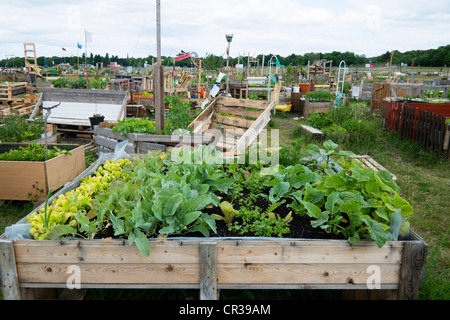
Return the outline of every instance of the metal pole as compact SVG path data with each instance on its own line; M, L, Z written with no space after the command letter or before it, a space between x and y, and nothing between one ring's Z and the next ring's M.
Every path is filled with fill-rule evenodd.
M156 130L161 132L164 128L164 98L163 79L164 73L161 61L161 32L160 9L160 0L156 0L156 19L157 27L156 25L157 53L157 60L156 67L154 70L154 84L155 118Z
M226 95L228 95L229 91L229 60L230 44L230 42L228 42L227 57L226 72L227 70L226 77Z

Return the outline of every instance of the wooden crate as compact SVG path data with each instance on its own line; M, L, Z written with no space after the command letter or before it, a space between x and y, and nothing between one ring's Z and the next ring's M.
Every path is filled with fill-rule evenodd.
M7 101L11 101L15 95L21 94L26 92L26 90L27 82L11 82L13 83L0 84L0 100Z
M31 299L35 297L34 291L52 288L66 289L77 274L79 289L98 288L147 289L200 289L200 299L217 299L219 289L331 289L358 290L384 298L415 299L421 283L427 252L427 244L412 231L409 240L387 242L385 246L379 248L369 241L352 244L345 240L325 240L258 238L193 238L151 239L151 252L148 257L142 256L136 247L123 240L104 239L100 240L7 240L3 234L0 240L2 290L4 299ZM374 288L372 278L379 280L379 287Z
M267 126L271 117L271 112L275 106L275 102L248 100L250 99L236 99L219 95L216 99L212 101L194 121L189 125L194 133L212 135L216 137L214 144L218 150L223 151L227 154L234 154L240 152L244 152L256 139Z
M71 155L63 155L44 161L0 161L0 199L5 200L29 200L33 199L43 201L46 197L49 189L55 190L77 177L85 168L85 154L83 146L73 145L63 145L49 144L50 147L54 146L58 146L70 149ZM27 143L19 143L15 144L1 143L0 147L5 148L16 148L20 146L27 146Z
M305 102L303 110L303 115L305 119L308 118L309 114L314 111L314 112L319 113L328 113L333 107L333 101L327 102L312 102L308 99L305 99Z

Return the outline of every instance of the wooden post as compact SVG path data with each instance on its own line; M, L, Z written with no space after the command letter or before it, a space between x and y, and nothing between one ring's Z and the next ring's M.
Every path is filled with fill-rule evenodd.
M201 242L200 245L200 300L217 300L218 296L217 283L217 242Z
M12 241L4 240L0 240L0 278L2 287L2 291L3 299L8 300L20 300L21 297L15 260L14 248Z
M405 242L402 259L402 266L400 272L400 280L398 292L398 300L414 300L417 298L418 292L422 282L424 269L427 257L428 247L425 242L413 241L411 242Z

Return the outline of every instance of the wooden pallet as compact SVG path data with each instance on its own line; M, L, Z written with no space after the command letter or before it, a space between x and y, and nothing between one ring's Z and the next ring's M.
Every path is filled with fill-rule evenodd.
M270 120L270 113L276 103L265 101L259 101L244 99L237 99L226 97L220 95L191 123L190 128L195 133L200 133L217 136L215 145L218 150L229 153L244 152L249 146L253 144L258 136L266 127Z
M25 93L26 91L27 82L19 82L15 83L12 83L0 84L0 100L9 101L13 99L14 95Z
M371 168L376 171L386 171L390 172L388 170L376 161L370 156L366 155L362 155L355 158L361 162L363 167L367 168ZM393 174L391 173L393 180L396 181L397 179L397 177Z

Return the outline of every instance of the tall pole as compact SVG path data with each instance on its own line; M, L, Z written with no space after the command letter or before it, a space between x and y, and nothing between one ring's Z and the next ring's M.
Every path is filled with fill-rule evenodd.
M230 42L228 42L227 56L226 71L227 72L226 75L226 95L228 95L229 91L229 56L230 46Z
M163 79L164 73L161 60L161 32L160 9L160 0L156 0L156 19L157 27L156 25L157 53L157 61L156 66L154 70L154 82L155 120L156 130L161 132L164 128L164 90Z
M233 34L226 34L225 36L227 40L228 44L227 53L227 57L226 72L227 70L226 77L226 95L228 95L229 91L229 62L230 44L231 43L233 36Z

